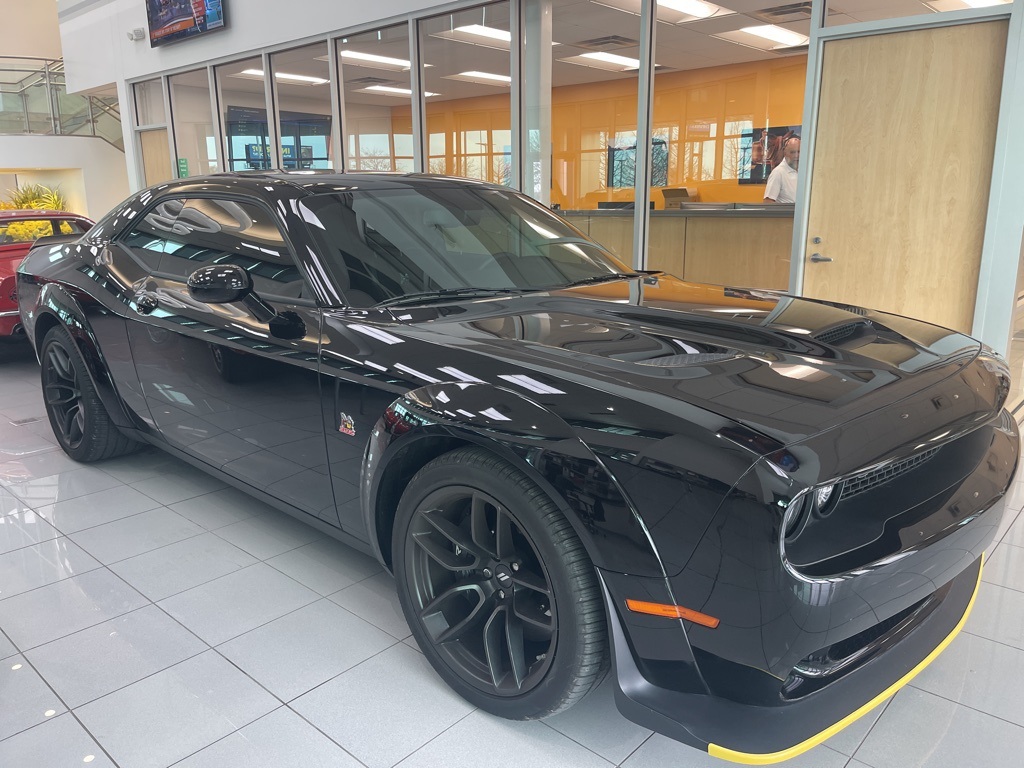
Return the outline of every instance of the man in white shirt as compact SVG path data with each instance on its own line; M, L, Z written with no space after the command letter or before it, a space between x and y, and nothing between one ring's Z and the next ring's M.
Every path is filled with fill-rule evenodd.
M784 159L771 173L768 179L765 191L764 203L795 203L800 151L800 137L792 137L786 143L783 150Z

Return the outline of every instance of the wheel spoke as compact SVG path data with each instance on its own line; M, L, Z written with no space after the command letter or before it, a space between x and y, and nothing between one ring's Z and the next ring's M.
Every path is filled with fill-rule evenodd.
M511 612L505 611L505 629L506 643L509 656L512 677L517 689L521 689L528 672L528 666L526 662L522 623Z
M61 424L61 431L66 440L71 441L71 435L72 427L76 418L77 406L74 406L70 408L63 414Z
M471 537L460 527L449 520L437 511L433 510L428 511L424 510L417 514L435 530L454 544L460 550L472 555L477 562L481 560L481 551L473 542ZM461 554L457 550L456 555ZM476 567L475 564L469 567Z
M499 559L511 559L515 554L515 545L513 539L513 524L511 518L500 506L497 510L497 516L495 537L496 541L496 551Z
M485 657L494 687L499 688L506 674L504 662L502 655L502 649L507 646L503 624L507 616L507 607L498 605L488 618L483 631L483 644Z
M526 610L519 594L514 597L513 604L514 615L523 623L534 629L550 635L553 629L551 616L536 611L530 612Z
M550 587L546 580L541 576L522 568L513 573L513 582L514 584L550 597L551 591Z
M72 424L72 434L69 439L73 444L78 442L84 437L85 429L85 417L84 410L80 404L73 407L75 414Z
M477 602L466 615L437 633L432 639L437 643L443 643L463 639L465 635L477 629L486 614L485 608L487 601L480 586L474 583L464 583L456 585L441 593L420 611L420 617L429 629L435 623L434 617L438 617L448 624L448 619L443 614L444 606L454 599L461 600L468 596L477 596ZM436 622L440 626L440 620Z
M472 569L475 561L458 555L452 550L436 541L432 532L414 534L412 538L415 543L435 561L448 571L460 571Z
M68 353L60 344L52 344L49 349L48 354L48 358L52 366L55 373L64 380L74 382L76 378Z
M490 522L487 518L487 509L489 504L482 494L474 493L471 500L470 513L472 539L478 548L493 556L497 553L494 541L494 534L490 529Z
M53 383L45 385L45 402L49 405L66 405L74 402L80 398L81 394L77 388L68 384L62 383ZM68 394L59 394L63 392Z

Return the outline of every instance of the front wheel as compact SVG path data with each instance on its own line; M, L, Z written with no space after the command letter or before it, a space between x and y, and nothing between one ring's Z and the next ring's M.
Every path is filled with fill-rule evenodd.
M63 326L54 326L45 336L41 350L41 381L46 412L57 440L63 450L72 458L81 462L97 461L130 452L138 448L140 444L123 435L112 422L92 383L86 364L74 340Z
M600 682L606 668L606 635L603 605L592 562L570 524L549 497L523 473L480 448L463 448L436 458L412 478L400 501L394 529L393 560L401 605L418 644L437 672L455 690L473 704L496 715L512 719L538 719L569 708Z

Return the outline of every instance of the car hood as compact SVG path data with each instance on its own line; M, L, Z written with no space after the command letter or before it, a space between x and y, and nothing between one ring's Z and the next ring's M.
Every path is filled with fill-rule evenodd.
M548 390L569 391L551 383L561 380L596 390L634 397L671 414L674 402L688 404L754 429L787 445L910 397L956 373L979 353L979 343L963 334L900 316L773 293L689 283L661 274L549 293L391 310L403 334L448 349L469 347L513 371L530 372L529 382L509 373L499 378L558 412L561 400Z

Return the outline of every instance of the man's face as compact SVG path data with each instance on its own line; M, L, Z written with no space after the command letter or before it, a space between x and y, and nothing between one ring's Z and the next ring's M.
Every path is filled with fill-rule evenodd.
M784 152L784 156L786 161L794 170L798 170L800 153L800 140L791 140L786 145Z

